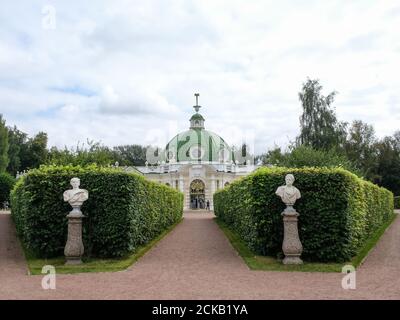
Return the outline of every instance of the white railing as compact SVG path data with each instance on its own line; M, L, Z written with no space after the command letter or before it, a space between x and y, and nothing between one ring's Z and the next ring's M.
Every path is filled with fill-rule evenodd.
M246 165L237 165L228 163L210 162L200 162L202 163L194 162L190 162L186 161L172 164L163 164L151 166L152 165L146 166L140 166L135 168L144 174L153 173L157 173L159 174L164 173L177 172L181 167L189 164L196 165L208 165L214 167L216 171L223 172L244 173L253 171L260 166L252 164Z

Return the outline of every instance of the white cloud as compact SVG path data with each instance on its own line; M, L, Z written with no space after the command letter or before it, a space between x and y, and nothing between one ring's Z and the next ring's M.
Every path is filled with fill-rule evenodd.
M41 130L49 133L51 145L73 145L88 138L112 145L131 143L163 142L173 135L175 130L186 130L192 110L194 92L201 92L200 102L208 129L221 134L229 143L239 143L238 132L253 131L257 151L263 151L275 143L285 145L297 135L301 110L297 94L307 77L319 78L326 93L337 89L339 94L334 105L341 120L361 119L374 125L379 136L390 134L399 128L400 112L399 69L400 41L397 33L400 17L397 1L296 1L253 1L245 3L240 1L122 1L71 2L51 1L56 10L57 26L55 30L42 29L42 2L15 1L4 4L0 13L0 109L10 125L14 124L31 134Z
M179 109L175 106L169 103L166 98L159 94L146 88L139 88L133 85L128 91L123 93L115 92L115 89L111 86L106 86L101 93L101 100L99 106L100 112L119 115L130 114L140 115L145 114L153 114L165 117L173 117L178 115Z

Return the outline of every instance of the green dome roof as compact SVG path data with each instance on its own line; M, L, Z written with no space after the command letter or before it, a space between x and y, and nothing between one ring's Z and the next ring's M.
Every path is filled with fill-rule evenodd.
M198 98L199 94L195 94L196 98L196 104L194 108L196 112L190 119L190 129L177 135L166 145L165 152L163 156L163 161L170 162L193 162L198 163L207 162L229 162L234 159L234 157L231 149L225 141L218 135L210 131L204 129L204 124L205 120L203 116L197 112L202 107L198 105Z
M205 120L201 114L197 113L193 115L190 119L190 121L197 120L201 120L205 121Z
M166 145L166 161L173 162L222 162L231 161L232 157L232 151L228 144L218 135L210 131L199 128L194 128L178 134Z

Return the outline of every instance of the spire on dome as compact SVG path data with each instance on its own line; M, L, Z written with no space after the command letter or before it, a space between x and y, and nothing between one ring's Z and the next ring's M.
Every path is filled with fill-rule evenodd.
M204 122L205 120L202 115L198 113L198 112L201 107L202 106L198 105L198 98L200 94L199 93L195 93L194 95L196 99L196 104L197 105L193 106L196 112L191 118L190 121L191 126L189 127L192 129L204 129Z
M198 105L198 99L200 95L199 93L195 93L194 95L196 99L196 104L197 105L193 106L196 112L198 113L198 112L201 107L201 106Z

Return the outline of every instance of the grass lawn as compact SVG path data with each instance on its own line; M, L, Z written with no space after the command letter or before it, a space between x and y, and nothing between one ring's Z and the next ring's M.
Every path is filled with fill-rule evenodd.
M398 214L395 214L383 225L367 240L365 245L353 259L346 263L315 263L305 262L301 265L283 265L281 261L274 257L255 255L239 237L236 233L229 229L228 226L217 218L216 217L216 222L234 247L250 269L254 270L277 271L289 271L312 272L341 272L344 265L352 265L357 268L364 260L369 252L376 244L384 232L392 223L396 218Z
M25 248L23 248L29 269L31 274L35 275L42 274L42 267L45 265L51 265L55 267L57 274L67 274L89 272L112 272L125 270L133 264L178 225L183 220L180 220L147 244L138 248L138 250L133 253L122 258L110 259L83 258L83 264L77 265L65 265L65 258L61 257L48 259L39 259L35 257Z

